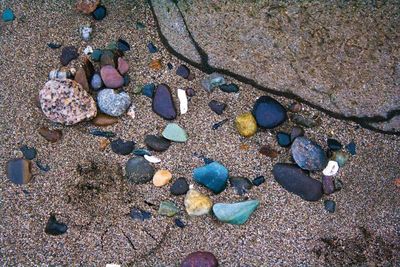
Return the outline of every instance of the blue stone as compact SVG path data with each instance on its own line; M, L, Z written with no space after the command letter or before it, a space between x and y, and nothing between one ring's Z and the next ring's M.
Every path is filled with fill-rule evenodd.
M347 146L346 144L346 148L348 152L352 155L356 155L356 145L353 139Z
M137 156L142 156L146 155L151 156L151 154L148 150L144 149L135 149L132 153Z
M304 137L297 137L294 141L291 147L291 151L293 158L298 166L303 169L312 171L321 170L325 168L328 162L328 159L324 150L319 145L312 141Z
M224 84L219 86L220 90L227 93L235 93L239 92L239 88L236 84L232 83L230 84Z
M94 19L99 21L104 19L106 17L107 13L107 11L105 7L103 6L99 6L92 12L92 16Z
M219 221L232 224L239 225L244 224L248 220L250 216L255 210L259 206L260 202L257 200L249 200L247 201L234 203L230 204L226 203L218 203L213 206L213 212Z
M100 74L96 73L92 76L91 83L92 89L96 91L102 88L103 84Z
M150 53L156 53L158 50L156 46L153 46L155 45L151 42L150 41L147 45L147 47Z
M255 103L252 112L259 126L265 128L269 129L274 128L283 123L287 118L286 110L279 102L272 98L267 96L261 96Z
M154 112L163 118L167 120L172 120L176 118L177 114L175 106L170 90L168 86L164 84L159 84L155 90L152 101L152 108Z
M329 213L333 213L335 212L336 204L334 201L330 200L325 200L324 202L324 206L325 210L329 212Z
M110 131L104 131L95 129L91 129L90 131L89 129L89 133L95 136L104 137L111 138L109 137L114 137L117 135L114 132Z
M142 94L148 97L152 98L154 93L155 87L154 83L149 83L151 84L145 84L142 89Z
M184 228L185 226L185 225L179 218L175 218L174 222L176 223L174 224L180 228Z
M278 132L276 136L278 144L282 147L286 147L290 146L291 142L291 138L289 134L282 132Z
M342 145L338 140L334 139L328 138L327 143L328 146L331 151L337 151L341 149L342 147Z
M228 178L228 170L221 164L217 162L213 162L207 165L194 169L193 173L193 177L195 181L203 185L212 191L217 194L223 191L226 187L227 182Z
M223 120L213 124L212 127L213 130L215 130L219 128L229 120L227 119L225 119Z
M103 51L99 49L95 49L91 55L92 60L96 62L99 62L103 53Z
M128 42L122 39L118 39L118 41L116 43L117 49L123 52L125 52L130 50L130 46Z
M37 153L36 149L32 147L29 147L25 145L23 145L20 149L23 154L24 158L28 160L32 160L36 157Z
M190 73L189 67L188 69L185 65L181 65L177 68L176 73L177 75L183 77L181 78L187 79L189 77Z
M15 18L15 16L13 12L10 8L7 8L3 11L2 16L2 20L5 22L13 21Z
M147 220L151 218L151 213L143 210L141 209L136 208L132 208L132 209L130 213L130 217L135 220L139 220L142 221Z
M254 184L252 185L259 186L263 183L265 182L265 177L263 176L259 176L255 178L254 178L252 182Z

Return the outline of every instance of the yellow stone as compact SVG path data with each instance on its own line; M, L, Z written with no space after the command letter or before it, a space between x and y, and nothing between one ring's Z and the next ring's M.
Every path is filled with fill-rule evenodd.
M207 196L193 189L190 189L187 193L184 202L187 213L191 216L197 216L204 215L209 213L212 207L212 200Z
M255 119L251 112L247 112L238 116L235 121L237 130L239 131L239 134L245 137L249 137L255 134L257 130L257 124Z
M153 179L153 184L158 187L164 186L164 185L168 184L171 179L172 179L172 175L170 171L166 170L159 170L154 174Z

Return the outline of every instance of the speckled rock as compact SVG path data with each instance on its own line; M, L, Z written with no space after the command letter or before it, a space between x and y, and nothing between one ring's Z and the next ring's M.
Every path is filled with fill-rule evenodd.
M218 262L216 258L212 253L203 251L198 251L196 252L190 253L183 261L180 266L181 267L217 267L219 266Z
M317 170L321 170L325 168L328 162L328 160L325 151L319 145L312 141L304 137L297 137L294 141L291 147L291 153L297 165L303 169L313 171Z
M28 183L31 179L32 178L31 169L31 161L23 159L12 159L7 162L7 176L9 180L15 184L24 184Z
M72 80L66 79L64 80L49 80L39 93L39 96L41 108L46 117L52 121L68 125L72 125L85 120L91 119L97 115L97 111L96 104L92 97L76 82Z
M117 88L122 87L124 83L124 79L114 67L110 65L105 65L107 66L103 66L100 71L101 77L106 87L111 88Z
M117 93L112 89L103 89L98 93L97 98L99 108L102 112L111 116L116 116L114 117L120 116L125 113L131 104L131 99L129 95L125 92Z
M172 174L170 171L166 170L159 170L154 174L153 179L153 184L157 187L161 187L169 183L172 178Z
M100 0L77 0L76 5L76 9L81 12L85 14L89 14L93 12L97 7L100 3Z
M249 200L247 201L240 202L229 204L231 203L218 203L213 206L213 212L219 221L232 224L239 225L244 224L248 220L250 216L255 210L259 206L260 202L257 200Z
M193 177L195 181L203 185L212 191L217 194L223 191L226 187L227 182L228 178L228 169L221 164L217 162L213 162L201 167L195 168L193 172Z
M159 84L154 92L154 93L152 101L152 108L154 112L163 118L167 120L172 120L176 118L177 114L176 109L170 90L168 86L164 84Z
M207 196L193 189L190 189L187 193L185 197L184 203L187 213L191 216L198 216L205 215L209 213L212 207L212 200Z
M286 111L284 107L280 103L274 99L268 96L262 96L257 99L253 107L253 111L252 112L259 126L264 128L271 129L276 127L283 123L287 118Z
M135 157L128 160L128 161L125 166L125 171L126 175L125 176L128 181L135 184L142 184L151 181L154 175L154 169L150 163L145 159L141 157Z
M257 129L257 124L255 119L251 112L247 112L238 116L235 121L235 124L239 134L245 137L250 137L254 135L256 133Z

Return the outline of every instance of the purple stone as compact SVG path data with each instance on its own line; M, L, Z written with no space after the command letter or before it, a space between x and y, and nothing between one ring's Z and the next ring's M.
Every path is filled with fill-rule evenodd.
M187 256L181 264L181 267L191 267L195 266L202 267L216 267L218 266L218 262L216 258L212 253L208 252L201 251L197 251L192 253Z
M152 108L154 112L163 118L167 120L172 120L176 118L177 114L176 110L169 87L168 86L164 84L159 84L161 85L158 85L154 93L152 103Z
M188 78L190 74L190 70L184 65L181 65L177 68L176 73L176 74L184 78L185 79L187 79Z
M211 109L211 110L215 112L216 114L221 115L226 107L226 104L215 100L211 100L213 101L210 101L208 105Z
M322 179L323 190L326 195L329 195L335 192L335 188L334 181L332 176L323 176Z
M196 94L194 89L192 88L187 88L186 91L186 93L188 97L192 97L196 95L194 94Z

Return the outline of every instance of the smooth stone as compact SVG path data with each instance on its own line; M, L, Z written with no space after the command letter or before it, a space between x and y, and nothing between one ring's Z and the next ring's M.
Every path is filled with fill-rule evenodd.
M122 39L118 39L118 41L116 43L117 49L123 52L125 52L130 50L130 46L128 42Z
M7 162L7 176L9 180L15 184L24 184L28 183L31 179L32 178L31 169L31 163L29 160L21 159L12 159Z
M138 208L132 208L130 213L130 217L135 220L143 221L151 219L151 213Z
M127 155L131 153L134 149L135 143L134 141L124 141L120 139L118 139L111 142L111 148L114 153L121 155Z
M217 73L212 73L212 74L208 76L204 79L201 82L201 84L206 91L210 93L214 90L214 88L224 84L226 83L224 78L221 74Z
M99 108L102 112L111 116L115 116L116 117L120 116L124 114L131 104L131 99L129 95L125 92L117 93L112 89L103 89L98 93L97 98Z
M175 215L179 212L179 209L173 202L169 201L161 201L160 204L158 212L161 215L171 217Z
M13 21L15 18L15 16L13 12L10 8L7 8L3 11L2 16L2 20L5 22Z
M339 167L343 167L345 165L349 158L349 155L341 151L338 151L334 152L331 158L333 160L337 162L339 166Z
M188 109L188 101L186 93L186 90L182 89L177 89L177 95L179 100L180 106L180 114L182 115L186 113L187 113Z
M151 156L151 154L148 150L144 149L137 149L132 152L132 153L137 156L144 156L146 155Z
M97 7L100 3L100 0L77 0L75 6L77 10L85 14L89 14L93 12Z
M175 123L169 123L166 127L162 133L162 136L167 139L174 142L186 142L188 138L186 131L177 124Z
M239 92L239 88L236 84L232 83L230 84L224 84L219 86L219 89L224 92L229 93L235 93Z
M263 176L259 176L255 178L254 178L252 182L254 184L252 185L259 186L265 182L265 177Z
M101 59L101 55L102 57L103 51L100 49L94 49L91 55L92 60L96 62L99 62Z
M48 141L52 143L54 143L61 139L62 137L62 131L60 130L52 130L46 127L41 127L38 131L40 135Z
M353 139L350 143L345 146L348 152L352 155L356 155L356 145Z
M149 83L151 84L145 84L142 89L141 91L143 96L144 95L148 97L152 98L155 90L155 86L154 83Z
M126 179L130 182L134 184L142 184L151 181L154 175L154 169L147 160L142 157L134 157L127 161L125 167Z
M268 145L264 145L266 146L262 146L259 150L259 154L260 152L261 154L270 158L275 158L279 155L278 151L277 151L270 146Z
M294 114L291 116L291 120L295 123L304 127L308 128L312 128L317 126L320 124L314 119L309 117L305 117L302 115L298 114Z
M99 127L105 126L109 126L114 124L118 122L118 118L101 113L97 113L99 114L90 122L96 126L101 126Z
M157 187L161 187L167 184L171 181L172 177L172 173L170 171L166 170L159 170L154 174L153 179L153 184Z
M130 81L130 76L127 74L126 74L123 76L124 82L123 86L124 85L125 86L129 85Z
M182 229L183 228L185 227L185 224L182 222L183 221L178 218L175 218L174 221L175 225Z
M147 47L150 53L154 53L158 52L158 50L156 46L151 42L150 41L147 45Z
M153 163L160 163L161 161L162 160L154 156L145 155L143 156L148 162Z
M336 203L334 201L330 200L325 200L324 202L324 206L325 210L329 212L330 213L334 213L336 208Z
M95 20L99 21L102 20L106 17L107 13L107 11L105 7L103 6L99 6L92 12L92 16Z
M309 201L317 201L322 198L323 194L323 190L321 182L311 178L300 168L294 164L278 163L273 167L272 173L275 179L284 189L299 196L303 199Z
M122 87L124 83L124 79L114 67L110 65L105 65L107 66L103 66L100 71L101 77L106 87L115 89L116 88Z
M222 115L222 114L225 109L227 105L226 104L215 100L211 100L208 104L208 105L212 111L214 111L216 114L221 115Z
M276 136L277 141L280 146L283 147L289 147L291 143L291 138L289 134L282 132L278 132Z
M147 147L155 151L161 152L165 151L169 148L170 144L170 141L164 138L164 137L152 135L147 135L144 141Z
M36 149L32 147L28 147L27 145L23 145L20 149L23 154L24 158L28 160L32 160L36 157L37 153Z
M104 50L102 53L100 60L100 63L101 67L108 65L115 67L117 66L117 60L116 56L113 51L109 50Z
M189 185L186 179L187 178L181 177L177 179L176 179L170 188L170 193L175 196L182 195L186 194L189 189Z
M227 182L228 178L228 169L221 164L217 162L213 162L201 167L195 168L193 172L193 177L195 181L203 185L212 191L217 194L223 191L226 187Z
M332 151L336 151L340 150L343 146L342 145L338 140L329 138L327 140L327 144L330 150Z
M337 173L339 169L339 166L337 162L335 161L329 160L328 164L327 165L323 171L322 171L325 176L335 176Z
M79 57L78 51L76 47L74 46L67 46L62 49L62 52L60 58L61 64L64 66L68 65L70 62L71 61Z
M188 215L193 216L198 216L205 215L209 213L212 207L212 200L207 196L193 189L190 189L187 193L185 197L184 204Z
M241 196L245 194L251 189L253 185L251 181L247 178L241 177L230 177L229 180L231 187L233 187L236 193Z
M325 176L325 174L322 178L322 185L324 194L329 195L335 192L335 189L334 180L332 176Z
M286 110L279 102L272 98L268 96L263 96L258 98L255 103L253 107L253 111L252 112L259 126L264 128L271 129L276 127L286 121L287 117Z
M161 85L158 85L154 93L152 101L152 108L154 112L163 118L167 120L172 120L176 118L177 114L175 106L170 90L168 86L164 84L159 84Z
M125 60L121 57L119 57L118 60L118 71L119 71L121 75L123 75L128 72L129 68L129 66L126 60Z
M218 203L213 206L213 212L219 221L236 225L244 224L259 205L261 203L257 200L249 200L247 201L239 202L230 204L226 203Z
M236 127L240 135L244 136L245 137L250 137L254 135L257 131L257 124L255 119L251 112L247 112L236 117L235 122Z
M96 73L92 76L91 82L91 86L93 89L93 90L97 91L104 86L103 85L103 84L100 74Z
M290 112L296 113L301 111L303 108L304 107L300 104L302 103L294 102L290 104L288 108Z
M190 71L188 67L184 65L181 65L177 68L176 73L177 75L183 77L181 78L187 79L189 77L190 73Z
M296 126L292 128L290 135L291 142L293 142L296 138L300 136L304 136L305 132L303 128Z
M310 140L304 137L297 137L294 141L291 147L291 153L297 165L303 169L313 171L317 170L321 170L325 168L328 162L327 156L321 146Z
M51 214L46 225L45 229L45 233L51 235L56 236L64 234L67 230L68 228L66 224L65 223L61 223L57 221L55 215L53 214Z
M192 88L187 88L186 91L186 95L189 97L194 97L196 94L195 90Z
M203 251L198 251L196 252L190 253L182 262L180 266L181 267L217 267L219 266L218 261L214 255L212 253Z
M88 92L90 91L90 88L88 78L86 75L85 71L81 66L77 71L74 77L74 80L81 85L84 90Z

